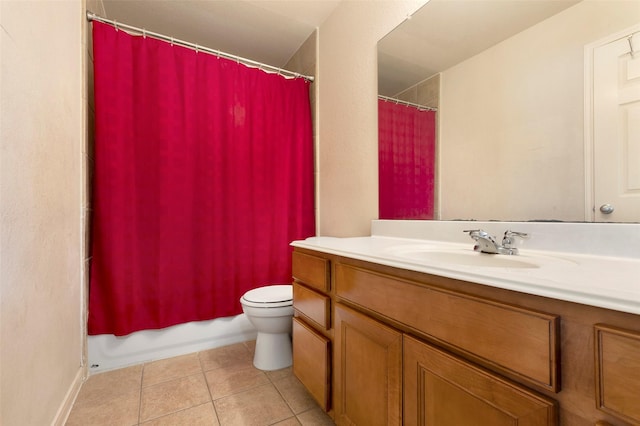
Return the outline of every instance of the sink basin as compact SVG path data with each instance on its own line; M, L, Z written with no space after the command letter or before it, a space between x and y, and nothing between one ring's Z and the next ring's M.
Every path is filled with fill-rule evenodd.
M564 261L564 259L556 259L551 257L541 256L515 255L505 255L487 254L474 251L471 249L460 249L438 248L431 245L424 246L403 246L390 248L388 253L394 256L429 263L444 263L453 265L488 268L531 269L539 268L546 265Z
M419 260L448 263L469 266L508 268L539 268L539 265L513 258L515 256L486 254L473 251L466 252L440 251L416 251L404 253L403 257Z

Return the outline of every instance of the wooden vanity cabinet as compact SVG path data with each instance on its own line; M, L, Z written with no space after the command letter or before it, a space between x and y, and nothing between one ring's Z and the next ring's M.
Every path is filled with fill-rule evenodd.
M294 252L294 372L339 425L376 425L483 426L506 425L619 426L640 425L640 315L636 315L371 263L349 258L296 248ZM304 264L311 266L303 272L298 271Z
M338 299L351 304L396 323L398 327L436 339L444 346L485 364L498 371L521 379L534 386L553 391L559 390L559 334L560 320L558 315L499 302L456 291L451 291L440 287L379 273L362 267L339 263L335 267L335 292Z
M408 333L422 334L473 358L482 359L498 371L507 371L537 386L552 390L558 388L557 371L559 318L553 315L413 282L338 261L334 268L335 308L334 380L336 424L357 425L391 424L450 426L496 426L514 424L537 426L557 425L557 414L555 401L477 365L473 361L451 354Z

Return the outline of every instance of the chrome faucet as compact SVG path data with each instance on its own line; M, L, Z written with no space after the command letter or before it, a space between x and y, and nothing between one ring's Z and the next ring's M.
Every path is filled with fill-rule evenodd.
M469 233L469 236L477 242L474 247L474 251L491 254L518 255L518 249L512 246L514 241L513 237L528 238L529 234L509 230L505 231L501 244L498 243L495 238L482 229L478 229L474 230L464 230L463 232Z

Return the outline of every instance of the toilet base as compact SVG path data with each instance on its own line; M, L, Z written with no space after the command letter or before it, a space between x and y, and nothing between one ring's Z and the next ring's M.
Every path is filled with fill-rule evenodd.
M292 365L292 351L291 336L287 333L274 334L270 333L259 333L257 335L253 365L260 370L271 371L286 368Z

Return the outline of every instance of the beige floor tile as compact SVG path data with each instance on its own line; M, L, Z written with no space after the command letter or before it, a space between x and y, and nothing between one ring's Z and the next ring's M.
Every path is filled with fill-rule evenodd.
M255 352L255 350L256 340L249 340L251 341L242 342L252 355L252 357Z
M293 416L293 414L274 386L270 383L214 401L214 405L219 418L221 426L249 426L270 425L289 418Z
M198 354L204 371L232 365L239 363L246 363L246 361L252 361L253 357L253 353L248 350L244 343L239 343L233 345L212 349L207 351L203 351Z
M199 358L197 353L193 353L187 355L156 361L144 364L142 379L142 387L154 385L162 382L200 373L201 369Z
M304 386L293 374L272 382L276 387L292 410L296 414L306 411L318 405L310 394L309 394Z
M195 375L186 377L165 382L152 386L142 388L140 415L140 422L149 420L182 410L206 403L211 400L205 380L202 374Z
M267 372L256 369L252 363L255 340L225 347L98 374L91 376L83 386L70 414L67 425L93 426L97 425L134 426L141 422L146 426L218 425L277 425L282 426L333 425L332 420L317 405L289 368Z
M302 426L331 426L336 424L333 421L321 408L316 406L316 407L297 415L298 420Z
M112 396L103 398L92 399L82 398L81 394L73 407L66 423L67 426L85 426L89 425L114 426L133 426L138 424L138 419L140 403L140 389L135 389Z
M215 411L211 402L201 405L181 411L140 424L146 426L176 426L180 425L189 426L218 426L219 424Z
M136 366L128 367L97 374L91 375L82 386L82 390L78 397L79 400L84 401L108 399L133 390L139 391L141 382L142 370L142 364Z
M280 422L275 423L274 426L300 426L300 422L298 421L296 417L291 417L291 418L284 420Z
M264 384L269 383L269 380L264 372L255 368L250 361L246 361L242 364L237 364L212 370L206 371L205 375L211 396L214 401L219 398Z
M293 374L292 369L292 367L288 367L283 369L270 371L264 371L272 382L283 378L291 376Z

